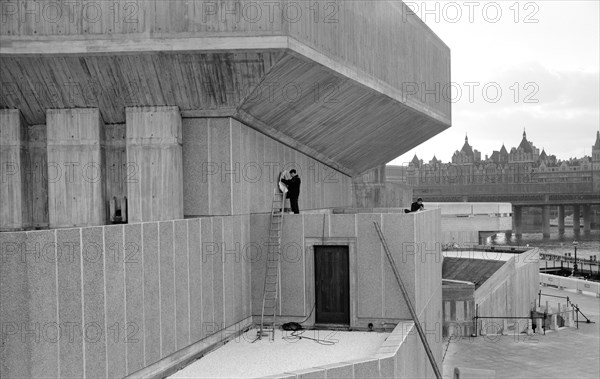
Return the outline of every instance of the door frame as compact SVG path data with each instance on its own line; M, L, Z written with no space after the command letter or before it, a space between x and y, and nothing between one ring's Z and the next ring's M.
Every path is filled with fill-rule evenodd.
M304 244L305 250L305 282L306 286L305 293L305 311L307 316L315 303L315 286L314 257L315 251L314 246L327 246L334 245L348 246L349 281L350 313L350 328L358 324L357 312L357 278L356 253L357 237L326 237L324 238L305 238ZM306 323L315 325L316 313L314 309Z

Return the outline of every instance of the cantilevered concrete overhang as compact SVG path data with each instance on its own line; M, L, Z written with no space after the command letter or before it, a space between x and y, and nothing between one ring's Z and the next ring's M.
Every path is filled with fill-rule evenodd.
M222 8L203 12L189 8L189 2L142 1L144 20L136 26L108 31L84 20L72 27L65 18L64 24L33 24L28 17L4 24L0 34L0 108L19 108L28 124L45 124L45 109L61 108L98 107L106 124L125 123L125 107L177 105L185 117L232 117L349 175L355 175L391 160L451 126L451 110L447 92L450 81L450 54L447 46L401 3L382 1L317 2L323 11L320 17L304 2L293 2L306 17L293 20L288 13L291 2L281 1L281 12L254 22L244 17L244 6L254 2L219 2L235 4L228 11L239 9L240 17L228 22L227 15L210 18ZM173 18L174 13L185 18Z

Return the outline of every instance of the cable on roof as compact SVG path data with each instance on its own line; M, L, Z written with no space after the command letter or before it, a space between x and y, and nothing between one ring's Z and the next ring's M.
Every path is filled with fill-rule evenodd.
M281 338L287 341L293 341L297 340L306 339L311 340L317 343L322 345L331 346L336 344L336 342L332 341L309 337L302 335L306 331L304 330L296 330L292 332L290 336L285 336Z

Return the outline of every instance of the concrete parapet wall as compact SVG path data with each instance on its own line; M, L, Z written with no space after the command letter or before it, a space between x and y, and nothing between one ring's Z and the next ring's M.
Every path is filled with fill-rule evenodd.
M475 291L475 302L478 307L478 316L485 317L529 317L531 309L535 306L539 285L539 273L538 254L536 250L530 250L511 258L479 287ZM483 334L497 334L504 328L502 320L490 320L482 319L478 327ZM516 320L517 325L523 324L523 320ZM523 331L518 329L517 333Z
M350 379L367 378L417 378L434 377L434 373L417 332L414 322L410 321L401 321L396 326L393 331L382 344L378 351L371 357L342 362L274 375L267 378L346 378ZM441 371L441 355L436 355L436 361ZM434 348L434 354L438 353Z
M121 377L135 372L203 339L250 317L250 265L243 254L250 237L249 216L231 216L134 224L40 231L0 233L0 322L2 326L2 339L0 373L3 378L78 377Z
M0 298L0 322L3 328L0 370L2 377L122 377L166 359L173 359L191 346L206 346L199 342L260 313L266 247L262 245L268 232L269 215L254 215L214 217L133 224L38 231L1 233ZM372 222L380 223L437 359L441 361L441 250L439 244L439 210L412 214L313 214L285 216L282 271L281 305L282 319L305 318L314 302L314 285L311 246L324 243L352 243L352 325L365 328L372 321L378 328L410 318ZM402 347L396 358L376 359L351 363L356 377L379 370L391 370L392 360L401 377L424 377L428 371L425 351L417 348L417 335L408 333L407 338L413 345Z
M279 322L300 321L308 317L307 325L314 324L315 316L311 311L315 302L314 255L314 245L349 245L350 279L350 327L366 328L369 323L382 327L411 317L389 264L373 223L377 221L381 226L401 276L418 313L423 315L426 328L433 334L438 333L441 340L441 270L442 264L439 225L439 210L408 214L327 214L285 215L283 223L283 229L281 273L281 298ZM265 266L264 256L252 261L252 280L253 316L260 318ZM269 215L251 215L252 232L251 240L261 245L267 241Z
M426 202L425 204L427 209L440 208L443 216L451 215L460 216L478 215L501 216L505 217L510 215L512 212L512 207L511 203L467 203L463 202L459 203L451 202L444 203Z
M554 286L560 289L566 288L570 289L574 289L581 292L583 291L593 293L598 297L600 297L600 283L594 282L578 279L548 274L544 274L540 273L539 276L541 284L545 286Z

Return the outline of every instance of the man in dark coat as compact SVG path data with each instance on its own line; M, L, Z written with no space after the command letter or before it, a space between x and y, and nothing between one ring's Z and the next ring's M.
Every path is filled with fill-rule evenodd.
M405 209L405 213L418 212L416 211L424 210L424 206L422 202L422 198L418 198L416 202L413 202L411 205L411 210Z
M287 197L290 199L290 205L292 210L294 214L299 214L298 198L300 191L301 180L297 174L295 169L290 170L291 179L281 179L282 182L287 185L288 189Z

